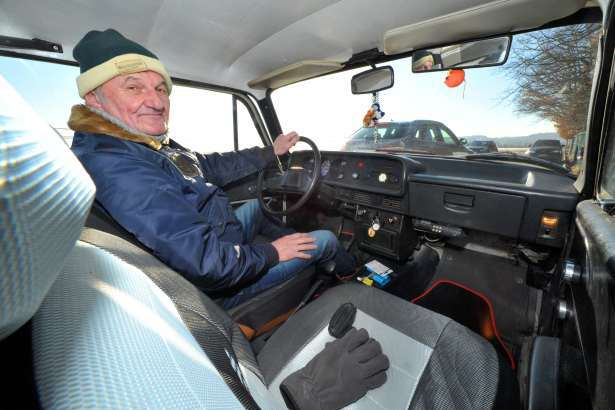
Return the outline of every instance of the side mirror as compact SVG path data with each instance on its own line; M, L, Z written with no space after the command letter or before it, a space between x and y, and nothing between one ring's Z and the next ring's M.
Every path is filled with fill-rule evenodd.
M511 42L511 36L498 37L467 42L429 49L423 49L415 51L412 55L412 73L438 71L447 70L455 68L460 69L493 66L501 65L505 63L509 54Z
M394 74L392 66L385 66L372 69L362 72L353 76L351 80L351 90L352 94L362 94L378 92L392 87L394 83Z
M462 137L463 138L459 138L459 141L461 145L467 145L468 142L467 139Z

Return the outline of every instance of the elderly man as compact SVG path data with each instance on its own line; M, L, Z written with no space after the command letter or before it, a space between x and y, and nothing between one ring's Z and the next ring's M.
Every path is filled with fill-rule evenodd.
M97 187L97 199L113 218L164 261L183 274L202 290L224 296L222 306L229 308L269 288L286 281L312 263L335 260L338 273L346 273L354 268L353 260L344 250L331 232L289 233L289 229L278 226L264 216L256 202L251 201L234 212L223 189L225 185L263 169L275 160L275 156L285 154L299 140L296 132L277 137L272 147L249 149L231 153L203 155L189 151L167 137L172 81L164 67L153 53L114 30L103 31L91 31L75 46L73 55L79 63L81 74L77 79L79 93L86 104L73 107L69 125L75 132L72 148L92 177ZM254 237L259 233L273 239L272 243L253 244ZM213 138L204 131L203 138Z

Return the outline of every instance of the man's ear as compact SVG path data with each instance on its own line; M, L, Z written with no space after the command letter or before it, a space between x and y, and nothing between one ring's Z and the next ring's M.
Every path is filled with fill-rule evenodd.
M99 98L98 93L93 90L93 91L88 92L84 97L86 105L97 109L102 109L102 103Z

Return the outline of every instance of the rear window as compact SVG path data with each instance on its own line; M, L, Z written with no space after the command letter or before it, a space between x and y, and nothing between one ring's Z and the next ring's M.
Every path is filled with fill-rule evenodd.
M489 142L487 141L473 141L475 142L471 142L470 145L475 146L485 146L489 145Z

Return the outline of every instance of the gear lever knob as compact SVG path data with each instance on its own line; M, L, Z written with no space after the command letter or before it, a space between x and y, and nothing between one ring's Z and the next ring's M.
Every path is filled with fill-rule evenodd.
M357 309L354 304L350 303L345 303L340 306L332 316L329 323L328 330L330 335L336 338L341 338L352 328L356 315L356 311Z

